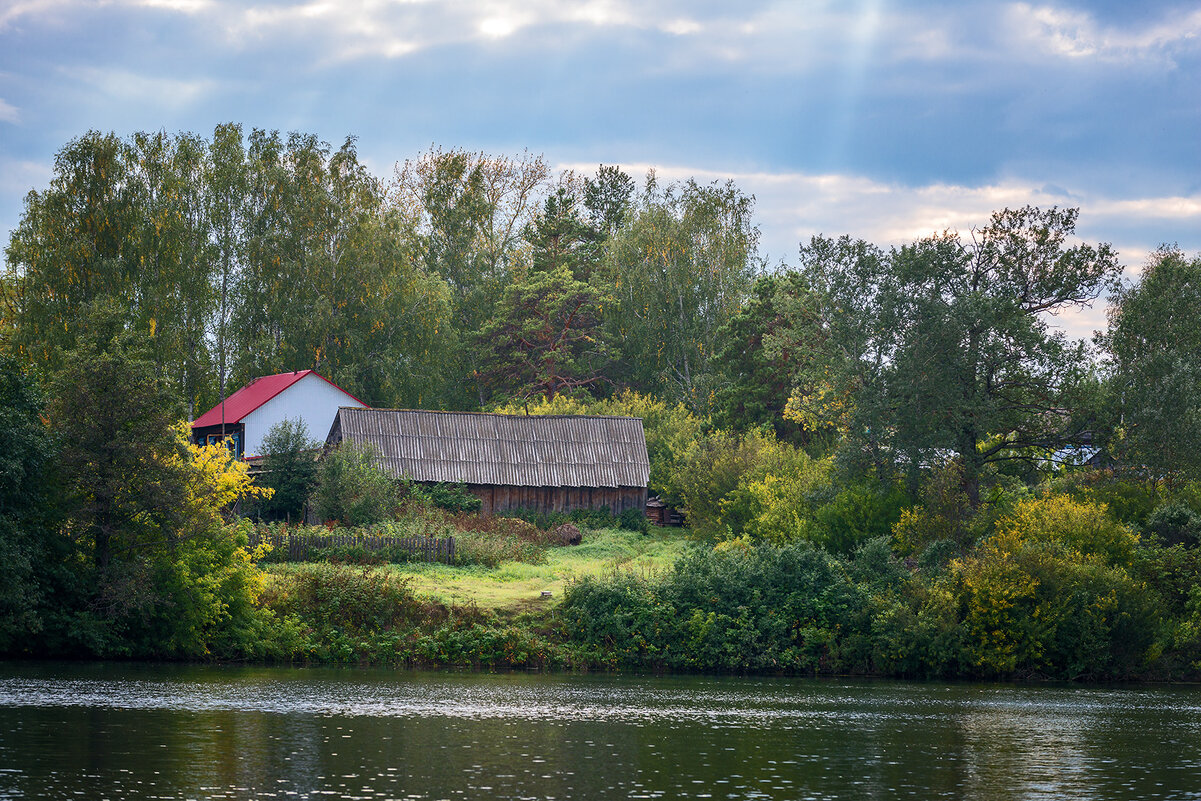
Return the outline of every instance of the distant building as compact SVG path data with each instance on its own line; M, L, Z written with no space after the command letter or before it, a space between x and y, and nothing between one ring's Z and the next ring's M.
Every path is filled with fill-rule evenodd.
M367 408L362 402L311 369L257 378L228 397L225 401L199 417L192 423L193 441L199 444L219 442L223 436L232 439L235 452L241 457L251 458L261 455L262 440L270 428L285 419L302 420L307 426L312 437L317 440L326 432L340 407Z
M327 448L346 442L369 444L376 452L380 467L396 478L405 477L424 484L461 483L482 501L483 514L521 508L544 512L560 512L607 507L615 515L630 509L645 510L649 472L649 462L641 418L590 416L534 416L355 408L340 408L327 437Z

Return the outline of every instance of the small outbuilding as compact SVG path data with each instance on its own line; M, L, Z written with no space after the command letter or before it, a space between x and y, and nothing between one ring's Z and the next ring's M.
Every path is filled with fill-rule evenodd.
M269 428L286 419L301 420L306 424L312 437L317 438L327 429L340 407L365 408L365 404L313 370L302 370L256 378L229 396L225 401L199 417L192 424L193 441L199 444L210 444L227 438L232 440L234 451L239 457L253 458L261 454L262 441Z
M484 515L514 509L560 512L607 507L615 515L634 508L641 513L646 506L649 462L642 422L640 418L603 416L537 416L358 408L340 408L325 443L328 449L348 441L370 445L378 457L380 467L395 478L406 477L422 484L461 483L481 500Z

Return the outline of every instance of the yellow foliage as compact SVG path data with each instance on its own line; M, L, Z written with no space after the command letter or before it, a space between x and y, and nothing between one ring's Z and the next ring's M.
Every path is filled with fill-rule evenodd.
M190 518L197 521L212 521L220 516L220 511L242 498L270 498L273 493L273 489L255 486L249 473L247 463L236 457L228 446L221 444L201 446L188 442L188 424L180 422L175 431L182 444L186 444L187 457L178 456L174 457L186 471L188 492L186 501Z
M1066 495L1053 495L1048 497L1023 500L1018 503L1013 512L998 520L992 546L1013 553L1032 542L1054 543L1084 556L1100 557L1113 564L1130 565L1140 539L1134 531L1110 518L1105 504L1079 502Z

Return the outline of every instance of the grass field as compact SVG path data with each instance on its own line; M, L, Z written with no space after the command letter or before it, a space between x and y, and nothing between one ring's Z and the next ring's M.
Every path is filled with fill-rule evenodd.
M617 569L650 572L669 568L690 542L678 529L654 529L647 535L618 529L586 530L581 545L548 548L545 564L535 564L510 561L493 568L478 566L452 566L441 564L404 564L380 566L371 569L393 571L410 578L415 593L451 604L461 605L473 603L481 608L502 611L526 611L561 600L564 588L572 579ZM277 564L266 567L269 574L286 575L294 566L287 564ZM550 600L541 597L542 591L552 592Z

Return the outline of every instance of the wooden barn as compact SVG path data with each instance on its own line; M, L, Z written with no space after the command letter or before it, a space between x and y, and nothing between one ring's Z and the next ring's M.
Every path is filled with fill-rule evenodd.
M327 448L346 442L367 443L375 449L381 468L397 478L404 476L421 483L462 483L481 500L483 514L521 508L551 513L606 507L615 515L630 509L645 510L649 465L642 422L639 418L598 416L535 416L357 408L339 408L327 439Z

